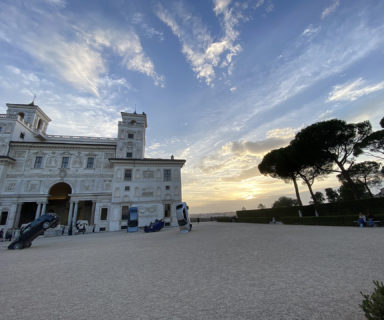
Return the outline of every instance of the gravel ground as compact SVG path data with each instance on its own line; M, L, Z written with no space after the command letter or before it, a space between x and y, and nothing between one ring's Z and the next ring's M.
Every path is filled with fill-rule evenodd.
M366 228L266 225L215 222L195 224L192 233L181 235L175 227L151 234L139 233L114 232L52 238L37 238L30 249L14 251L5 249L8 243L0 243L0 319L7 319L235 319L365 319L359 307L362 300L360 291L371 292L373 288L372 280L384 281L384 228Z

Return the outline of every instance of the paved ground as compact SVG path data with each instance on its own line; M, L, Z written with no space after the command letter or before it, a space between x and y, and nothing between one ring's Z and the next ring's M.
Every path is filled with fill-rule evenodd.
M40 238L35 240L31 248L17 251L6 250L4 243L0 243L0 319L230 319L349 319L365 319L358 305L363 300L359 291L370 292L373 287L372 280L384 281L384 228L365 229L342 227L293 226L222 223L201 223L194 225L194 231L189 234L180 234L177 229L167 229L155 234L117 232L82 235L56 238Z

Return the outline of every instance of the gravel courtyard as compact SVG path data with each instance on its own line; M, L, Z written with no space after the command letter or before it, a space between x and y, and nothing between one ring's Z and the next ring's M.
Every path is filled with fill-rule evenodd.
M37 239L29 249L11 251L6 249L7 243L0 243L0 319L245 319L365 319L359 307L362 300L360 291L371 292L373 288L372 280L384 281L384 228L367 228L267 225L210 222L194 224L194 230L188 234L180 234L176 228L167 229L153 234L117 232Z

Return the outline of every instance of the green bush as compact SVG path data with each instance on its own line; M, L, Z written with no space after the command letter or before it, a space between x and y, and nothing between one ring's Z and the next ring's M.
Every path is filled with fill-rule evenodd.
M370 320L384 320L384 283L377 281L372 281L376 287L371 295L361 293L364 298L360 306L364 312L367 319Z
M239 222L262 223L268 223L272 221L273 217L278 221L281 221L286 224L322 225L335 226L354 226L359 213L362 212L367 216L370 214L374 215L375 219L382 221L381 225L384 225L384 197L379 198L373 198L360 200L321 204L316 206L316 210L319 216L320 217L316 217L315 212L315 207L311 205L304 206L300 208L302 217L299 217L299 207L291 207L237 211L238 220Z

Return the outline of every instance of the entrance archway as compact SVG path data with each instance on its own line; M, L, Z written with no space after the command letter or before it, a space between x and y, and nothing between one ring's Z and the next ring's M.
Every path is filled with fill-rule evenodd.
M47 211L51 209L60 217L60 224L67 224L68 215L70 203L69 202L70 196L68 195L72 193L71 187L66 183L61 182L52 186L49 191L49 195L47 207Z

